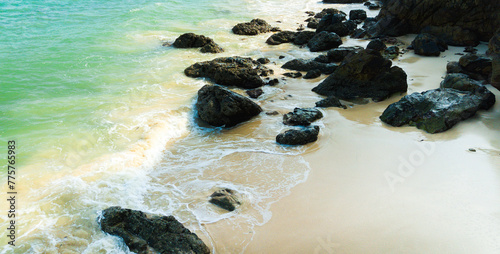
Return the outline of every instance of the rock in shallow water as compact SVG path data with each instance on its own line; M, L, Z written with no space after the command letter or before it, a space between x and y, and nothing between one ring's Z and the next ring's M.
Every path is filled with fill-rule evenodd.
M258 105L251 100L247 98L222 87L215 85L207 85L198 90L198 98L196 104L196 108L198 112L198 116L204 121L211 125L216 126L231 127L239 123L246 121L259 114L262 110Z
M214 192L210 197L210 198L209 202L222 208L229 211L234 211L237 207L241 205L241 199L239 195L236 191L229 189L225 188L227 189L221 189Z
M102 211L102 217L99 222L102 230L107 233L121 237L132 252L141 254L156 253L165 253L206 254L211 253L209 249L197 235L191 232L186 228L172 216L162 216L148 215L143 212L119 207L110 207Z
M295 108L293 112L286 113L283 117L283 123L287 125L297 125L308 126L313 122L323 117L323 114L318 109L310 108Z
M316 141L318 138L319 131L319 127L317 126L309 126L311 127L307 127L299 129L291 129L279 134L276 138L277 143L281 144L290 145L304 145L308 143Z
M271 31L272 27L264 20L260 19L253 19L252 21L244 23L240 23L236 25L232 28L233 33L240 35L256 35L260 33L265 33Z
M461 91L454 89L447 88L431 90L404 96L401 100L388 106L380 117L383 122L396 127L408 124L416 127L430 133L436 133L445 131L449 129L459 122L473 116L478 110L491 108L495 102L495 96L483 86L472 92L468 91Z

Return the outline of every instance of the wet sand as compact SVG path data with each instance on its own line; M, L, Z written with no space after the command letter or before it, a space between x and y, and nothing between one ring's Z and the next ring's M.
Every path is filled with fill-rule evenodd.
M500 143L500 106L498 102L490 111L481 111L474 117L458 124L449 131L438 134L428 134L413 127L391 127L381 122L378 118L386 106L402 97L394 96L386 101L355 106L346 110L334 108L326 109L319 141L310 146L320 146L304 156L311 168L309 176L305 182L294 187L290 194L271 206L272 217L268 223L256 228L254 238L244 252L249 253L500 253ZM409 93L437 88L445 73L447 61L458 59L463 48L452 47L439 57L419 57L410 52L395 60L395 64L404 68L408 75ZM492 87L488 87L499 98L500 93Z

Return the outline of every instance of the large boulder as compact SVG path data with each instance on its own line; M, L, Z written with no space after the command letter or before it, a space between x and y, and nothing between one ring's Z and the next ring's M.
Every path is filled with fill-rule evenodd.
M267 44L272 45L278 45L284 43L290 43L294 41L297 32L291 31L281 31L270 36L266 41Z
M312 38L309 40L308 44L307 44L311 52L315 52L328 50L334 48L336 48L342 44L342 39L337 34L332 32L323 31L319 33L318 33Z
M333 73L312 90L321 95L330 96L334 96L344 100L352 100L358 98L371 98L377 101L387 99L391 94L398 93L405 93L407 89L407 75L400 67L393 66L391 61L386 59L377 51L367 49L348 55Z
M237 124L248 120L259 114L262 110L260 106L255 103L251 100L243 96L217 85L206 85L198 91L198 96L196 104L196 109L201 120L202 120L213 126L231 127Z
M415 126L429 133L436 133L445 131L449 129L459 122L473 116L478 110L491 108L495 102L495 96L484 87L480 87L474 91L462 91L448 88L436 89L404 96L401 100L388 106L388 107L379 118L384 122L393 126L402 126L407 124L411 126Z
M447 74L443 81L440 84L440 88L452 88L457 90L466 91L470 91L472 92L476 90L483 85L478 81L471 79L468 75L460 73L449 73L451 74Z
M203 77L212 79L215 83L226 86L234 86L247 89L253 89L265 85L265 83L260 76L267 76L274 72L260 63L249 58L235 57L227 57L217 58L210 61L200 62L194 64L185 69L184 73L190 77Z
M349 19L352 20L365 20L367 17L366 11L361 9L357 9L355 10L351 10L349 13Z
M500 90L500 29L498 29L495 34L490 40L488 46L488 54L492 59L492 69L491 84L495 87Z
M304 126L308 126L313 122L323 117L323 114L318 109L310 108L295 108L294 111L283 115L283 123L287 125L291 125L294 126L299 125Z
M433 35L424 33L417 35L415 39L413 40L411 44L414 50L415 54L419 55L428 56L439 56L440 52L444 51L448 48L446 43L437 37Z
M468 54L463 56L459 60L459 64L463 71L462 72L469 75L475 79L482 80L486 80L488 81L491 75L492 71L492 60L485 56L473 54Z
M399 36L411 33L420 33L423 28L428 26L443 27L449 27L458 26L463 30L467 30L476 35L479 40L488 41L500 25L500 1L484 0L464 0L460 1L426 0L386 0L378 16L378 23L370 32L372 36L388 35L389 36ZM457 41L449 42L457 45L461 43L462 37ZM449 38L454 39L453 32Z
M300 71L305 71L318 70L322 73L327 74L334 72L337 67L337 65L332 63L323 63L312 60L298 59L294 59L285 63L282 67L282 68L291 70Z
M174 41L173 46L179 48L201 48L201 53L220 53L224 51L220 46L215 43L212 39L203 35L197 35L193 33L185 33L180 36Z
M103 210L99 223L102 230L107 233L121 237L132 252L140 254L157 253L162 253L209 254L210 250L197 235L191 232L186 228L172 216L163 216L149 215L139 211L114 206Z
M284 132L277 135L276 139L277 143L287 145L304 145L308 143L316 141L318 138L319 131L319 127L317 126L309 126L311 127L307 127L299 129L291 129L287 130Z
M264 20L260 19L253 19L252 21L244 23L240 23L236 25L232 28L233 33L240 35L256 35L261 33L265 33L271 31L272 27Z
M312 39L315 35L316 33L313 31L301 31L296 33L293 42L293 44L298 45L303 45L308 43L310 39Z

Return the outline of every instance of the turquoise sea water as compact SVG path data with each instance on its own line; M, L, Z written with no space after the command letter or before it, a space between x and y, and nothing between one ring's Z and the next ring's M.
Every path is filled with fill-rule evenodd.
M247 231L269 219L268 206L307 176L308 164L298 155L304 150L282 148L275 145L274 137L282 128L278 121L263 115L243 129L224 131L197 127L193 122L192 104L198 89L208 82L185 77L182 70L194 62L215 58L212 54L205 55L194 49L177 49L161 46L165 42L171 42L183 32L194 32L212 37L227 50L222 56L240 55L277 57L282 51L296 50L291 46L274 49L264 48L266 35L254 38L238 37L229 31L233 25L256 17L281 18L304 9L311 3L291 2L288 9L282 9L279 1L260 2L191 0L185 1L74 1L0 1L0 136L1 152L7 154L7 140L16 141L16 189L18 193L16 212L16 247L7 245L7 230L0 230L0 253L128 253L127 249L119 239L102 233L96 223L101 209L115 205L166 215L172 214L197 233L211 246L211 236L202 225L230 218L229 227L240 228L234 232L235 243L234 250L242 251L251 237ZM238 216L224 213L208 204L207 197L218 187L230 187L239 191L250 201ZM7 193L7 162L2 156L1 191ZM7 212L2 208L0 228L8 227ZM269 96L280 96L280 88L268 88ZM297 105L282 104L281 108L292 108Z

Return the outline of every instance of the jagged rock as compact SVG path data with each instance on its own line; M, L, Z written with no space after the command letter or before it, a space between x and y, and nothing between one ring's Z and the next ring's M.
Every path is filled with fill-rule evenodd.
M313 69L315 70L311 70L306 73L303 78L306 79L313 79L321 76L321 71L318 69Z
M489 80L492 72L492 61L490 58L483 56L472 54L463 55L459 60L460 67L462 68L463 72L473 77L474 79Z
M420 33L426 33L431 34L437 37L441 40L448 45L455 46L477 46L479 43L479 39L475 33L467 29L463 29L459 26L427 26L422 29Z
M384 42L383 42L379 39L374 39L369 42L366 48L366 49L370 49L375 50L380 52L386 49L387 47Z
M233 33L240 35L256 35L260 33L263 33L270 32L272 28L265 20L259 19L254 19L250 22L242 23L240 23L236 25L232 28Z
M312 108L295 108L293 112L290 112L284 115L283 116L283 123L287 125L293 125L293 126L297 125L308 126L313 122L323 117L323 114L319 110Z
M293 41L293 44L298 45L303 45L308 43L310 39L312 39L315 35L316 33L312 31L300 31L302 32L297 32Z
M217 58L210 61L200 62L194 64L185 69L184 73L190 77L203 77L212 79L215 83L226 86L234 86L247 89L257 88L266 84L263 81L260 76L267 76L273 73L273 71L250 58L236 57L223 57L221 58Z
M287 73L283 73L283 75L291 78L297 78L302 77L302 73L298 72L285 72Z
M289 31L281 31L270 36L266 41L267 44L272 45L278 45L284 43L290 43L294 41L295 37L297 32Z
M234 211L237 207L241 205L241 198L237 192L233 190L227 188L225 189L221 189L214 192L210 197L210 198L209 202L222 208L228 211Z
M365 20L367 17L366 11L361 9L357 9L355 10L351 10L349 13L349 19L352 20Z
M247 90L246 92L248 96L255 99L259 97L263 94L263 90L261 88L257 88L255 89Z
M220 53L224 52L223 48L218 45L214 42L209 42L209 43L203 46L200 50L203 53Z
M213 42L214 41L210 38L203 35L197 35L193 33L185 33L180 36L174 41L173 46L179 48L195 48L202 47L209 43Z
M411 126L415 126L429 133L436 133L445 131L449 129L459 122L473 116L478 110L491 108L495 102L495 96L484 87L481 87L473 92L446 88L431 90L420 93L415 93L405 96L399 101L390 105L379 118L384 122L393 126L402 126L407 124Z
M414 50L415 54L426 56L439 56L440 52L444 51L448 48L446 43L435 36L430 34L423 33L418 35L417 36L414 40L413 40L411 44Z
M231 127L237 124L248 120L259 114L262 110L258 105L251 100L243 96L217 85L206 85L198 91L198 97L195 105L200 119L213 126Z
M336 34L332 32L329 32L323 31L321 32L316 34L307 44L311 52L315 52L327 50L334 48L336 48L340 45L342 44L342 39Z
M322 72L320 73L328 74L332 73L337 67L337 65L335 64L323 63L311 60L298 59L294 59L285 63L281 68L298 71L304 71L319 70Z
M448 1L436 0L386 0L378 16L379 21L377 25L370 33L373 36L379 36L383 35L392 36L399 36L411 33L420 33L423 28L429 26L448 27L453 26L457 26L464 30L468 30L477 36L478 40L488 41L500 25L500 1L481 0ZM460 41L456 42L450 42L460 44Z
M291 129L277 135L276 139L277 143L287 145L304 145L308 143L316 141L318 138L319 131L319 127L317 126L310 126L312 127L308 127L299 129Z
M107 233L121 237L132 252L140 254L157 253L184 253L209 254L210 250L197 235L191 232L186 228L172 216L164 216L148 215L140 211L122 208L115 206L103 210L99 223L102 230Z
M443 81L440 84L440 88L452 88L457 90L466 91L474 91L483 85L480 82L469 78L466 74L458 73L449 73L451 74L447 74Z
M321 95L330 96L334 96L344 100L350 100L358 98L371 98L375 100L384 100L394 93L404 93L407 89L407 75L402 69L396 66L391 67L393 62L386 59L377 51L368 49L348 55L334 72L316 87L312 90Z
M316 107L337 107L345 109L347 108L346 106L342 104L338 98L334 96L330 96L326 98L315 103Z

